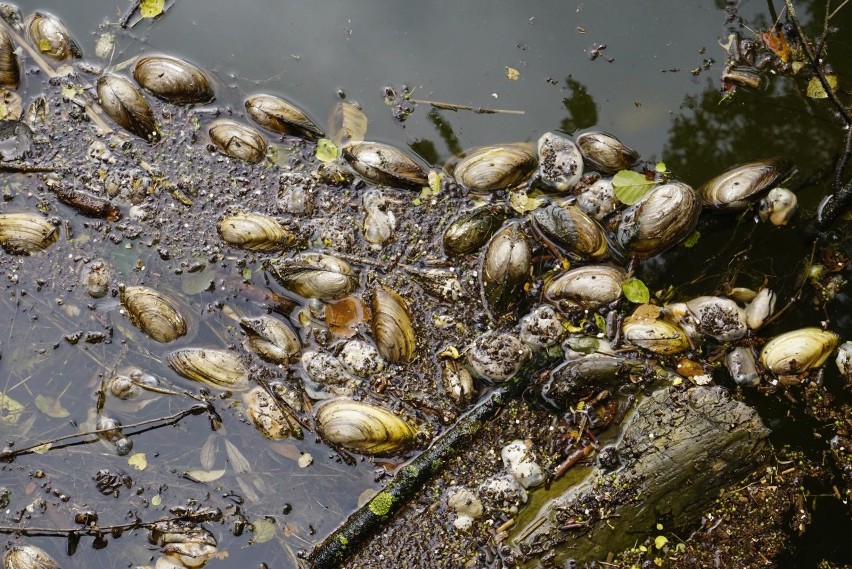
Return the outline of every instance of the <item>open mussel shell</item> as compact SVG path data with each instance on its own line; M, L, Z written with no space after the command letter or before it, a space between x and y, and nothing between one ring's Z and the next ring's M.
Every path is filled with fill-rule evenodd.
M208 129L210 139L219 151L227 156L255 164L260 162L265 158L267 150L267 142L261 133L249 126L230 119L220 119L213 122Z
M248 98L245 102L246 111L252 120L261 127L277 134L298 136L310 140L316 140L324 136L323 131L301 110L284 99L271 95L259 94Z
M213 100L214 92L209 79L200 69L185 61L165 55L141 56L136 62L133 71L133 76L139 85L157 97L171 103L182 104L196 104L207 103Z
M176 301L153 289L143 286L127 286L121 285L119 289L119 298L131 322L135 326L155 340L162 343L171 342L187 334L187 324Z
M295 242L295 236L284 228L276 218L258 213L245 213L241 212L226 216L218 223L218 231L223 240L234 246L252 251L277 251L287 248Z
M623 282L626 278L626 272L621 268L614 265L587 265L560 273L545 283L543 291L546 300L554 304L562 311L569 310L573 307L578 307L584 309L594 309L611 303L621 298Z
M19 255L27 255L41 251L47 248L58 239L58 229L41 215L26 213L8 213L0 215L0 245L8 253Z
M246 407L246 414L257 430L264 436L273 440L280 440L288 437L293 433L294 427L298 424L293 416L274 400L261 386L252 389L242 397Z
M343 148L343 156L355 172L367 181L374 184L398 188L403 188L419 190L424 186L428 186L428 176L423 167L412 159L408 154L397 148L386 144L365 141L349 144Z
M12 90L17 89L20 84L20 67L17 55L15 52L15 47L9 35L4 29L0 29L0 87Z
M697 225L701 209L700 202L694 190L687 185L679 182L672 182L655 187L637 202L622 212L621 220L616 230L615 239L622 252L628 257L650 258L659 254L689 237Z
M678 326L663 320L654 320L650 321L628 318L623 321L622 330L623 337L628 343L661 355L672 355L685 351L690 347L687 336L683 330Z
M538 142L539 178L542 184L557 191L564 192L576 186L583 174L583 157L577 145L571 139L549 132L541 136Z
M524 287L528 280L531 266L531 250L526 237L519 223L509 223L491 239L484 253L480 273L482 291L485 308L496 318L511 311L523 294Z
M771 188L790 174L792 168L790 163L787 159L780 157L767 158L738 166L715 177L701 186L698 191L705 206L716 210L738 211L743 210L758 200Z
M47 552L40 548L32 545L14 545L7 550L3 556L3 569L60 569L59 565Z
M350 451L366 455L387 456L397 455L411 446L418 431L414 427L394 413L377 406L344 398L337 398L322 402L315 409L316 424L319 433L326 441Z
M161 138L152 110L144 96L126 79L113 75L102 75L97 82L97 90L99 102L106 114L122 127L135 134L147 141L152 142Z
M598 261L608 256L608 249L606 235L602 227L593 219L576 206L562 206L551 204L545 207L537 209L528 214L534 229L542 236L563 252L573 257L583 260Z
M71 57L76 58L82 57L82 51L76 41L72 38L62 22L53 15L42 12L35 12L26 18L24 26L30 41L42 54L57 60L63 60Z
M527 180L535 170L538 164L535 148L529 143L512 143L500 145L480 147L467 151L457 158L452 160L446 165L445 170L452 175L456 182L465 189L476 192L490 192L515 186Z
M517 337L506 333L488 332L478 337L466 352L466 362L471 372L478 377L491 382L505 382L515 376L532 354L530 348Z
M763 348L760 355L760 361L768 370L778 376L797 375L810 369L821 367L834 350L838 342L838 336L832 332L824 331L816 327L807 327L782 334L771 339Z
M449 255L460 255L475 252L488 242L491 237L500 227L508 216L508 208L503 204L489 204L464 213L451 222L446 229L443 235L444 250Z
M239 357L231 352L223 350L203 348L182 348L174 351L167 355L166 360L168 365L179 374L186 378L206 384L217 389L231 391L243 391L249 388L248 369Z
M586 162L596 170L608 174L613 174L620 170L630 168L639 160L639 153L625 145L613 135L603 132L586 132L576 137L576 144L579 148Z
M301 349L301 343L296 333L291 326L279 319L264 315L256 318L241 318L240 323L241 328L245 331L248 343L252 350L261 358L272 363L281 364L287 364L298 355Z
M397 292L385 287L381 287L374 290L371 297L371 307L372 313L371 326L373 337L379 352L384 359L392 363L403 363L409 361L414 356L416 345L414 330L409 310L406 302Z
M304 298L314 298L324 301L338 300L352 293L358 285L358 277L350 265L341 259L328 255L310 252L299 254L287 259L276 258L268 261L263 265L277 281L286 289Z

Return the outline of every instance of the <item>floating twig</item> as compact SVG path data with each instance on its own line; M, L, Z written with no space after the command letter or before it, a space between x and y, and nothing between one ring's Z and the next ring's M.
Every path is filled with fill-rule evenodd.
M525 110L499 109L480 107L476 107L452 103L418 99L408 99L411 103L427 105L440 109L454 111L465 110L473 112L477 114L500 114L525 115Z
M140 8L141 0L132 0L131 4L128 8L122 15L119 21L119 26L123 29L128 29L130 21L136 12Z
M115 531L119 532L142 528L150 528L159 523L182 521L201 522L214 520L216 516L215 512L206 513L187 512L182 514L163 518L153 521L145 521L139 520L132 522L107 526L89 525L83 525L71 528L48 528L38 527L4 526L0 525L0 534L18 534L27 536L64 537L72 535L85 535L98 536Z

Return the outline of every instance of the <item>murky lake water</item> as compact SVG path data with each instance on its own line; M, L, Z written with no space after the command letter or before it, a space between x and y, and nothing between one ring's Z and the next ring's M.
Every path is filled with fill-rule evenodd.
M804 179L837 153L841 133L823 104L805 99L791 79L776 79L761 93L739 92L731 103L719 104L719 79L725 54L718 42L728 35L720 2L687 1L459 2L334 2L174 0L163 18L121 32L114 24L127 6L125 2L48 0L20 4L25 14L39 8L60 16L88 55L104 30L117 32L116 63L148 51L179 55L212 72L222 84L215 104L242 116L245 96L261 92L283 95L322 123L340 97L359 102L370 121L368 138L411 149L435 167L462 149L501 142L534 141L547 130L574 131L593 127L612 132L650 161L663 160L675 176L695 186L736 163L779 154L792 158ZM362 491L381 488L381 468L366 460L349 467L309 434L304 440L269 443L230 410L228 400L220 400L224 429L212 434L203 415L134 437L136 451L147 453L148 468L137 472L103 446L87 445L20 458L0 471L0 485L13 490L4 525L41 494L51 503L38 517L40 526L74 527L68 511L50 492L68 496L75 507L91 501L105 525L133 521L131 511L153 518L176 499L205 495L183 472L225 469L224 477L209 484L208 505L232 510L238 501L249 522L275 518L278 534L266 543L251 543L251 536L233 537L227 525L213 526L228 557L209 566L293 566L292 555L331 532L355 507ZM2 436L20 446L70 433L92 419L95 392L105 371L134 364L161 376L169 373L154 342L134 343L139 334L126 320L114 317L115 335L110 343L72 346L62 337L81 330L85 301L60 291L20 286L7 274L0 308L2 392L27 406L16 424L0 426ZM122 280L158 282L180 294L193 294L193 307L204 313L192 345L234 343L235 322L208 307L223 301L247 313L254 304L227 291L206 291L213 270L175 277L152 250L127 252L122 247L105 247ZM787 296L809 248L795 227L782 230L762 225L753 231L754 247L747 271L755 276L767 273ZM645 267L642 277L653 286L690 282L718 252L724 242L731 252L752 228L732 233L732 223L703 238L695 248ZM147 564L153 554L140 530L96 552L85 537L75 555L67 556L61 538L32 538L68 567L117 567ZM421 104L403 124L394 119L384 100L384 87L406 84L415 98L524 112L520 115L433 111ZM93 489L92 475L106 467L122 468L132 475L137 486L113 499L117 507L110 513ZM126 423L169 415L186 407L186 402L161 397L143 408L117 405L112 409ZM849 296L843 292L832 306L833 330L852 337ZM803 216L810 216L828 184L827 180L799 192ZM752 25L766 27L765 3L745 1L739 11ZM35 397L49 392L69 414L51 418L38 411ZM826 316L802 305L783 325L816 324ZM831 54L852 53L852 34L831 37ZM25 102L40 91L42 76L32 73L22 88ZM852 77L852 57L831 57L841 77ZM719 268L694 285L695 293L718 284ZM156 274L139 275L133 265L147 254ZM777 437L795 437L795 430L777 419ZM842 31L852 29L849 9L834 24ZM296 465L301 453L311 453L315 463L306 469ZM802 546L831 552L830 538ZM37 468L49 474L45 480L30 477ZM588 54L596 46L601 54L593 61ZM15 439L26 425L26 442ZM251 467L241 467L240 453Z

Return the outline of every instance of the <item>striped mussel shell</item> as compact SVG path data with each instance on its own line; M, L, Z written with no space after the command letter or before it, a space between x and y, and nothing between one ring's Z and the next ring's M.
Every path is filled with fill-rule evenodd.
M235 354L229 351L204 348L182 348L169 353L166 358L167 364L176 372L185 378L200 382L217 389L228 391L245 391L250 387L248 369L241 359Z
M239 212L222 218L217 227L219 234L225 242L236 247L252 251L279 251L289 247L295 242L296 238L291 232L284 228L276 218L264 214Z
M245 108L250 118L259 126L277 134L298 136L310 140L316 140L324 136L323 132L307 114L286 100L272 95L262 94L249 97L245 102Z
M527 180L536 169L538 162L535 146L527 143L509 143L499 145L480 147L469 150L452 160L445 166L445 170L452 175L456 182L465 189L475 192L491 192L515 186Z
M351 143L343 148L343 155L347 162L354 171L366 181L377 185L418 190L429 185L427 171L405 152L395 147L381 143L364 141Z
M603 228L594 220L579 208L571 205L565 206L551 204L542 208L538 208L528 215L535 230L548 241L565 253L573 257L584 260L599 261L608 256L608 249L606 235Z
M822 366L837 346L839 338L836 334L812 326L788 332L772 338L763 348L760 354L760 362L770 371L777 376L797 375L814 368Z
M17 55L15 52L15 47L9 35L4 29L0 28L0 87L12 90L17 89L20 84L20 67Z
M158 127L151 108L144 96L126 79L113 75L102 75L97 82L97 90L99 102L106 114L122 127L149 142L154 142L160 138Z
M371 297L371 309L372 313L371 326L374 341L379 352L384 359L392 363L403 363L413 359L416 347L416 339L409 309L404 299L396 292L386 287L379 287L374 290Z
M155 340L162 343L169 343L187 334L187 323L180 310L178 303L173 299L151 288L143 286L130 286L120 285L119 290L119 299L127 314L132 324Z
M133 76L138 84L155 96L167 102L178 104L201 104L211 102L215 96L210 80L204 72L188 62L167 55L149 55L140 57L136 62L133 71Z
M701 186L698 191L705 206L712 209L730 211L741 211L757 201L773 187L779 183L792 172L792 164L784 157L773 157L740 165L713 178Z
M594 169L603 173L612 174L620 170L630 168L639 160L639 153L627 146L614 136L604 132L586 132L576 137L576 144L579 148L586 162Z
M287 364L298 355L301 350L301 343L297 334L290 325L279 319L266 315L253 318L242 318L239 323L246 335L247 341L252 350L261 358L275 364Z
M318 253L308 252L298 254L289 258L278 258L269 260L263 265L277 281L286 289L304 298L314 298L324 301L338 300L352 293L358 285L358 276L347 262L334 256Z
M230 119L220 119L213 122L208 129L208 134L211 141L221 153L232 158L242 160L251 164L257 164L265 158L267 150L267 143L262 134L252 127Z
M374 405L345 398L335 398L320 403L315 409L315 417L318 432L326 441L350 451L362 454L377 456L396 456L412 446L417 432L416 428L393 412Z
M21 213L0 214L0 245L8 253L19 255L27 255L44 250L57 241L59 232L56 227L40 214Z

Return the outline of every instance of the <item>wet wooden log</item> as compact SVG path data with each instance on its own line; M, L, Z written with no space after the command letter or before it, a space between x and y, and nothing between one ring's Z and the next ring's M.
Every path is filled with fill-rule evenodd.
M621 469L610 472L595 467L578 483L551 500L525 520L523 513L510 542L523 559L544 558L557 564L569 559L587 561L603 559L608 552L617 552L629 547L648 534L660 520L665 519L667 529L684 524L700 515L718 495L720 489L735 484L763 463L769 431L752 408L731 398L722 387L699 387L685 391L669 388L658 390L640 403L625 423L623 436L614 448L622 464Z

